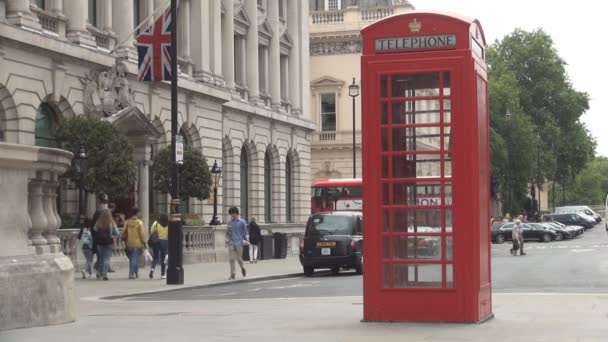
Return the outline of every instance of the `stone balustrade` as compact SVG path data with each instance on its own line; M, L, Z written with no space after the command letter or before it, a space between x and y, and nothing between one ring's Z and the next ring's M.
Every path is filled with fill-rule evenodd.
M96 27L91 25L87 25L87 29L89 33L95 41L98 48L104 49L110 51L114 49L116 43L117 37L115 34L100 29Z
M339 23L344 22L344 18L345 10L338 10L334 11L316 11L310 12L310 16L313 24L326 24Z
M32 5L30 8L34 16L37 16L41 27L45 31L53 33L61 37L65 37L66 24L68 20L65 16L52 12L41 9L36 6Z
M361 20L366 21L376 21L394 14L394 7L373 7L371 8L361 8Z
M207 262L221 262L228 260L228 252L226 244L226 232L227 228L224 224L217 226L187 226L183 227L183 260L184 264ZM78 236L79 229L59 229L58 234L63 253L70 258L75 266L75 271L80 271L84 266L85 261L81 251ZM260 224L261 234L283 233L287 234L289 255L296 255L299 250L299 243L304 234L304 224ZM114 242L112 264L114 268L126 267L128 264L125 252L124 242L117 238Z

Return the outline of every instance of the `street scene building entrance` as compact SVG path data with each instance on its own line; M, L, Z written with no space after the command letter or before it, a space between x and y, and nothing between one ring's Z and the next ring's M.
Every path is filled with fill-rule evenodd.
M364 321L429 321L480 322L492 317L490 263L489 205L490 201L487 82L485 58L485 39L479 21L435 13L412 12L378 21L362 30L363 44L362 68L363 156L363 211L366 218L364 292Z

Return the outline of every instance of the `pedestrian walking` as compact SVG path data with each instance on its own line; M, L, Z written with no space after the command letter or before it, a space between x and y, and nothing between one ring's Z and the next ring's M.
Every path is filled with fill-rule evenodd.
M521 227L522 219L524 219L524 217L525 216L521 215L517 218L520 222L519 237L519 241L520 255L526 255L526 253L524 251L524 240L523 227Z
M523 251L523 232L520 219L515 219L514 224L512 231L512 241L513 245L511 250L510 251L513 256L516 256L518 250L520 251L520 255L526 255Z
M115 222L114 221L110 210L106 210L102 212L97 220L93 229L95 233L95 237L97 244L97 252L99 263L98 278L102 277L104 280L108 280L107 274L109 270L112 253L114 238L118 236L119 232Z
M93 269L93 259L94 255L93 250L93 235L91 232L90 228L82 226L79 231L78 238L81 244L81 249L86 261L85 268L81 270L83 279L86 279L86 274L88 273L90 279L92 277Z
M162 213L157 221L152 224L150 232L150 238L148 241L148 246L153 248L153 259L149 276L150 279L153 279L155 268L160 259L161 271L161 279L166 279L166 265L165 261L168 250L168 226L169 222L167 213Z
M133 208L130 217L126 220L124 225L123 240L125 241L127 256L129 259L129 279L133 279L138 278L138 258L146 247L146 236L143 223L139 218L139 208Z
M235 207L230 207L229 212L232 219L228 225L227 234L227 244L229 249L230 271L230 279L235 279L235 262L238 261L243 278L246 276L246 270L244 266L242 257L243 251L243 246L249 244L249 238L247 228L247 224L239 215L239 209Z
M261 241L261 232L259 226L256 221L254 217L251 217L250 222L248 226L249 238L249 257L250 263L257 263L259 245Z

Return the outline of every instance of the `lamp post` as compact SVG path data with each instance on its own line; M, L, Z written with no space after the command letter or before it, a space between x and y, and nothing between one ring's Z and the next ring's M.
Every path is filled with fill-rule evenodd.
M217 191L217 185L221 176L222 170L222 168L217 165L217 161L215 160L213 165L211 171L210 171L214 178L214 203L213 216L210 225L219 225L220 223L217 216L217 200L218 202L217 196L218 192Z
M511 206L511 180L510 159L511 159L510 154L510 140L511 132L510 134L511 128L510 126L511 114L508 110L505 115L505 118L507 122L507 192L508 195L507 198L508 207L510 210Z
M79 203L79 223L84 226L85 223L85 217L84 194L85 186L86 168L86 164L87 157L85 147L81 144L78 152L74 158L76 173L78 174L79 186L78 205Z
M540 192L541 184L541 180L540 159L540 135L537 131L536 137L537 141L537 190L538 200L537 202L538 216L539 221L541 217L541 196Z
M355 139L356 135L355 130L355 98L360 95L359 94L359 87L355 82L355 78L353 78L353 82L352 83L349 87L349 94L352 98L352 117L353 131L352 135L353 141L353 178L356 178L356 144Z

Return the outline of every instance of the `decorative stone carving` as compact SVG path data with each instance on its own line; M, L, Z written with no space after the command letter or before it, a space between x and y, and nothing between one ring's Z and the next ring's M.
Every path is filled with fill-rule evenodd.
M117 58L116 63L112 68L106 69L94 69L87 74L82 82L85 86L84 99L84 105L87 113L103 116L109 116L116 113L121 110L132 106L135 104L132 91L131 91L127 77L128 69L122 58Z
M348 54L361 53L362 49L361 42L360 40L350 40L348 41L341 41L319 42L315 42L310 44L310 56L323 55Z

